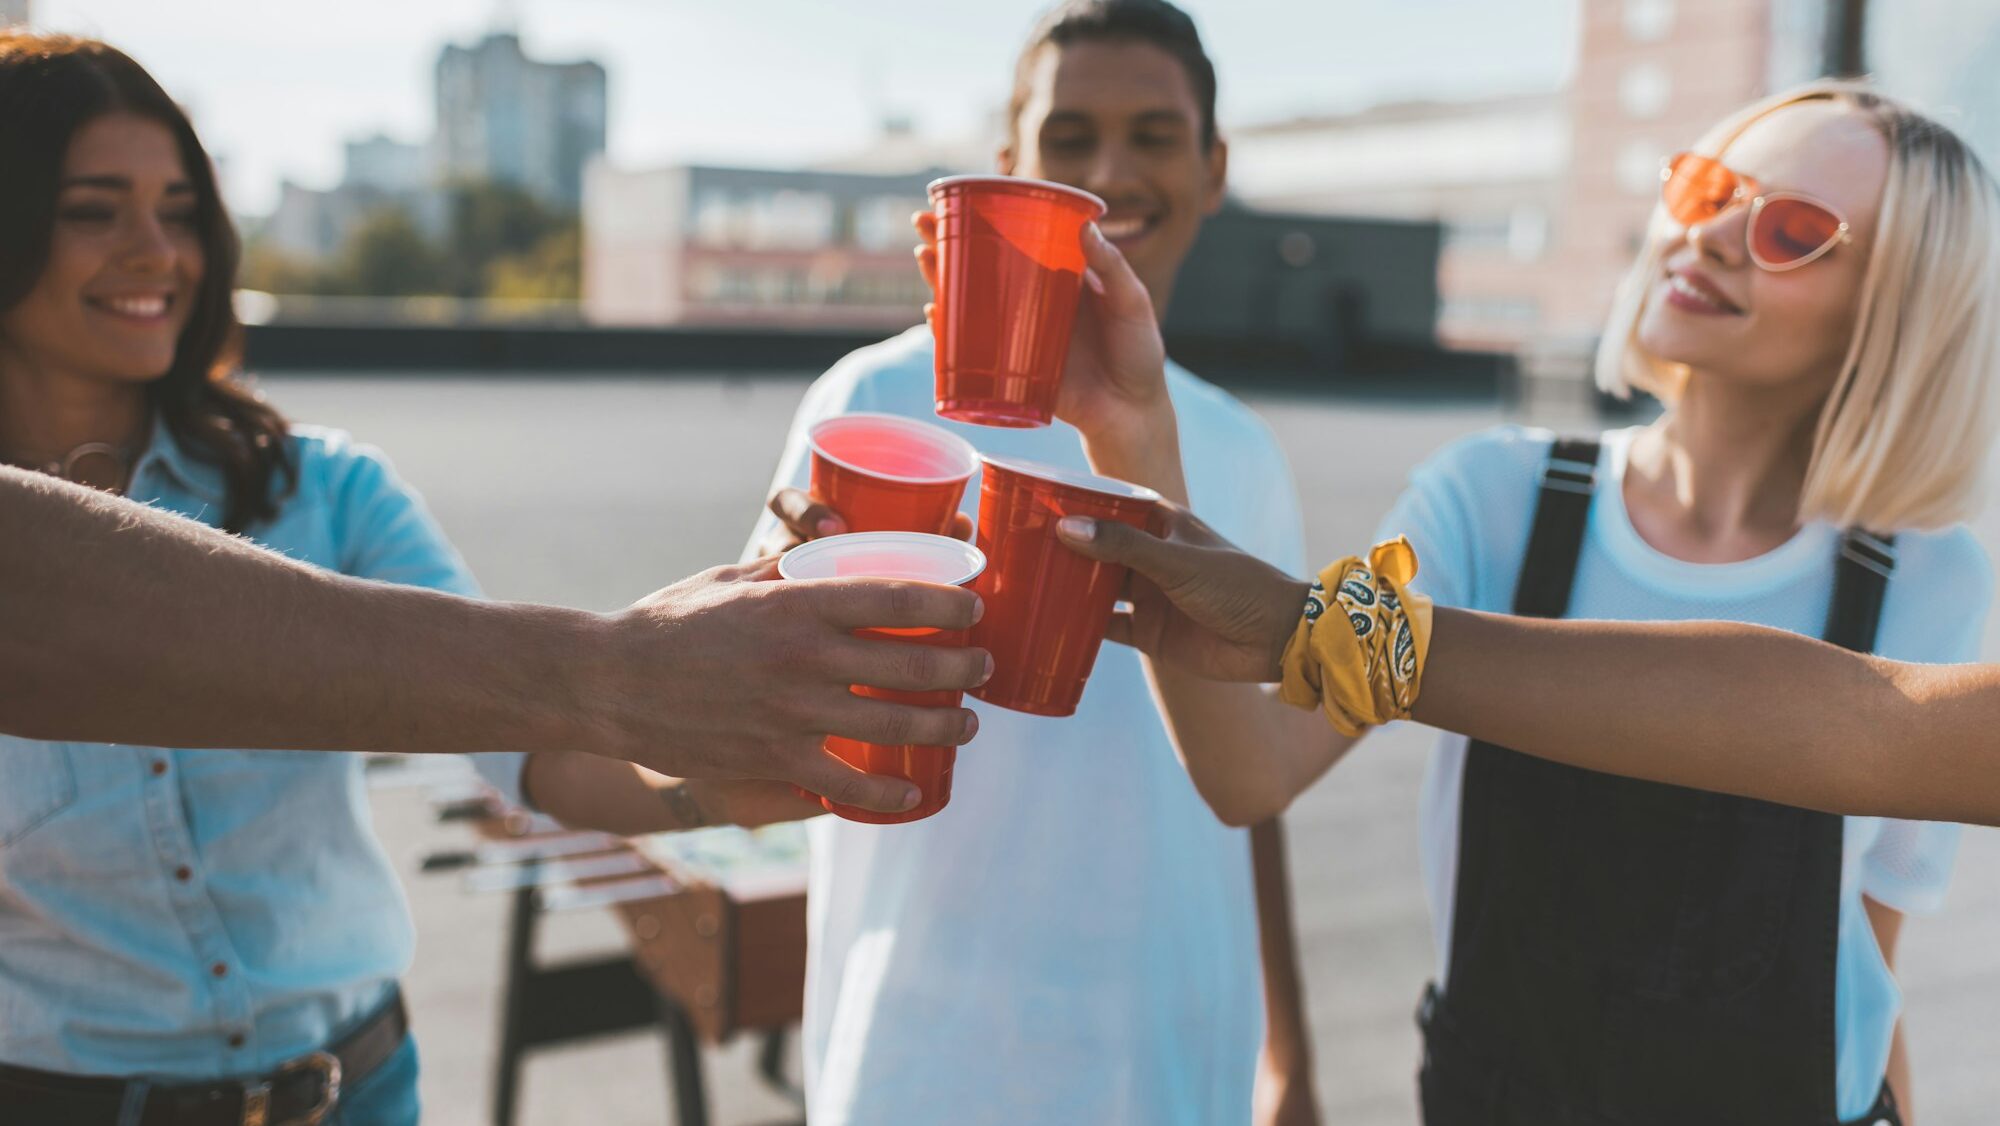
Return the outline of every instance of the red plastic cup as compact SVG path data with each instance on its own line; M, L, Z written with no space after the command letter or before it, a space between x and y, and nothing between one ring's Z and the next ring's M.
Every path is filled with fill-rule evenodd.
M952 176L931 182L928 193L937 219L937 289L934 312L936 413L957 421L1004 427L1038 427L1051 422L1085 270L1081 228L1104 214L1106 205L1095 195L1055 183L1002 176Z
M978 454L968 442L942 428L920 421L886 414L852 413L820 421L810 429L811 473L809 491L813 498L840 514L850 532L922 532L948 536L967 483L979 465Z
M786 553L779 562L780 575L787 579L862 577L908 579L958 586L969 584L986 568L986 558L976 547L951 537L921 533L879 532L844 534L806 543ZM918 805L900 813L884 814L819 799L824 809L848 820L874 824L894 824L919 820L935 814L950 802L956 746L880 745L829 735L824 744L826 751L865 772L907 779L922 793ZM968 630L866 629L855 632L861 638L948 647L966 646ZM898 691L856 685L854 694L916 706L952 708L960 705L963 693L955 689L929 692Z
M990 564L973 586L985 601L985 614L972 631L972 644L989 649L994 663L994 676L971 694L988 703L1041 716L1069 716L1076 710L1128 571L1126 567L1093 561L1073 551L1056 537L1056 523L1065 516L1078 515L1124 523L1158 534L1164 533L1164 514L1156 491L1112 479L1027 462L985 457L976 542Z

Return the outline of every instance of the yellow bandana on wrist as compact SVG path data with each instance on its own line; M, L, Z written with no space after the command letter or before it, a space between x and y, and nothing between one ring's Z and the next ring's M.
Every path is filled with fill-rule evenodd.
M1280 695L1285 702L1307 709L1323 706L1331 724L1345 736L1358 736L1367 728L1407 717L1418 696L1431 633L1432 605L1427 597L1407 591L1418 570L1417 556L1406 537L1375 545L1366 560L1350 556L1325 568L1310 590L1301 619L1283 655Z

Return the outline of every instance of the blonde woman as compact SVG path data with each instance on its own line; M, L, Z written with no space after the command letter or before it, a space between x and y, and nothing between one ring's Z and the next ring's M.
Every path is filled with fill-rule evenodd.
M1912 661L1973 659L1993 587L1989 562L1962 528L1992 431L1999 250L1994 183L1951 132L1862 86L1821 84L1750 107L1670 163L1650 242L1620 292L1598 369L1607 388L1645 387L1671 404L1658 424L1579 444L1512 428L1466 439L1425 463L1383 527L1410 536L1423 569L1414 587L1439 605L1421 718L1566 747L1566 759L1667 780L1728 783L1711 743L1685 748L1709 773L1679 777L1682 732L1716 738L1713 716L1696 725L1648 700L1683 670L1650 663L1589 631L1566 635L1565 662L1493 638L1541 636L1526 622L1494 626L1446 608L1641 620L1718 619L1754 622ZM1424 792L1425 871L1441 959L1423 1010L1427 1047L1421 1085L1430 1126L1511 1121L1836 1123L1909 1121L1893 959L1902 913L1937 905L1957 847L1952 826L1840 816L1626 779L1530 758L1497 744L1445 739ZM1173 552L1184 573L1149 563L1175 601L1207 588L1207 616L1177 613L1146 587L1126 636L1172 658L1150 666L1191 774L1222 817L1250 821L1281 808L1353 743L1259 704L1243 687L1198 681L1232 669L1212 627L1289 598L1288 635L1304 588L1258 584L1213 546ZM1138 415L1161 410L1146 334L1117 310L1126 297L1117 263L1101 252L1094 262L1107 283L1100 341L1070 371ZM1179 492L1171 444L1121 445L1129 418L1085 433L1097 468ZM1643 767L1628 742L1593 750L1552 732L1574 714L1592 735L1627 731L1612 715L1627 706L1656 722ZM1731 636L1730 669L1743 672L1743 647L1777 643ZM1130 537L1116 532L1081 549L1111 555ZM1467 694L1497 708L1491 726L1464 707ZM1509 699L1472 683L1489 673L1514 691ZM1520 699L1549 709L1525 722ZM1576 679L1527 680L1523 668Z

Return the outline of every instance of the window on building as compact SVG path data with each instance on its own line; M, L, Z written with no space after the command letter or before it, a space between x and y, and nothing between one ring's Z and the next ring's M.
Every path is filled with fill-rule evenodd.
M924 206L922 199L896 196L876 196L857 201L852 210L852 244L863 250L881 252L914 245L916 237L909 220L910 215Z
M1628 38L1635 42L1648 43L1663 39L1672 29L1675 13L1675 0L1625 0L1623 7L1623 23Z
M1655 62L1641 62L1628 67L1620 77L1618 94L1620 105L1629 118L1642 120L1657 118L1667 109L1671 95L1671 79L1665 67Z
M1659 192L1661 163L1669 154L1664 146L1650 138L1639 138L1627 142L1620 150L1616 159L1615 177L1619 187L1630 195L1645 196Z

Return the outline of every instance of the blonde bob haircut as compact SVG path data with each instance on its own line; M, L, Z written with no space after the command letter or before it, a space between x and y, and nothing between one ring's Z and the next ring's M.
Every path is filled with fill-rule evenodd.
M1995 426L2000 358L2000 188L1965 142L1949 128L1862 82L1822 80L1753 104L1719 124L1695 150L1716 157L1753 122L1787 106L1814 101L1842 102L1865 114L1887 140L1891 161L1845 359L1820 413L1798 517L1884 532L1943 527L1975 513ZM1620 284L1596 357L1595 378L1601 390L1626 398L1635 387L1672 404L1686 383L1689 369L1649 354L1636 338L1640 314L1661 266L1673 221L1656 205L1645 250Z

